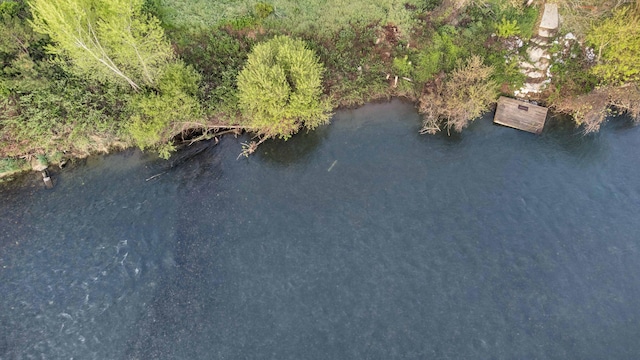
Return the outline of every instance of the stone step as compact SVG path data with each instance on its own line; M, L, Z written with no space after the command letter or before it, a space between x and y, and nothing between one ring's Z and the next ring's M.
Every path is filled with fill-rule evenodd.
M537 69L543 70L547 70L550 67L551 63L550 58L545 57L541 57L534 65Z
M539 37L540 36L536 36L530 39L530 43L534 44L539 47L544 48L551 46L551 44L549 40L549 38Z
M519 64L520 69L523 71L532 70L537 68L532 64L526 61L521 61Z
M538 35L544 38L550 38L555 36L559 27L559 21L558 8L557 4L552 4L548 3L545 4L543 16L541 22L539 26Z
M551 31L557 31L559 24L558 6L555 4L547 3L545 5L543 15L539 28Z
M546 84L544 83L525 83L523 87L517 91L516 90L516 94L521 94L536 93L540 92L545 89Z
M547 79L546 76L539 78L526 77L525 83L530 84L539 84L546 83L548 79Z
M532 69L534 70L522 71L527 77L537 79L542 78L546 78L547 74L546 75L546 71L542 70Z
M527 94L538 93L544 90L550 82L550 73L551 55L548 50L552 46L552 42L558 31L559 21L558 8L556 4L545 4L543 16L539 26L537 35L530 39L530 45L526 52L528 59L524 60L519 63L520 70L526 77L526 81L523 87L515 92L515 96L527 96Z
M534 46L530 46L527 50L527 54L531 62L534 63L538 62L540 59L544 58L549 59L551 58L549 53L544 49L539 47Z
M538 32L538 36L540 37L549 39L555 37L557 33L557 30L552 30L540 28Z

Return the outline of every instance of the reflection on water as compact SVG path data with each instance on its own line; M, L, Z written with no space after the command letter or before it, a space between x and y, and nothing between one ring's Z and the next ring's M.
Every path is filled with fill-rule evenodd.
M586 136L552 121L541 137L491 125L489 118L480 119L461 135L419 136L419 118L411 106L397 101L337 113L331 126L287 140L265 143L254 156L236 161L242 139L225 138L220 144L198 143L166 162L134 151L95 159L55 175L59 184L51 191L41 190L38 182L3 188L0 216L0 359L58 358L93 359L200 359L223 358L324 359L328 358L631 359L640 353L640 267L639 256L640 160L635 154L640 144L640 132L623 121L611 121L601 133Z

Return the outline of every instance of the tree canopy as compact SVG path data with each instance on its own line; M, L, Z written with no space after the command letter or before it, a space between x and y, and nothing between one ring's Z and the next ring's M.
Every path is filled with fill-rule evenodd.
M49 35L54 43L47 49L52 53L68 58L71 62L73 70L83 76L96 80L129 85L133 89L138 90L143 86L153 86L163 66L174 57L170 44L164 39L164 32L157 19L141 11L144 0L33 0L30 4L33 16L32 26L38 32Z
M321 78L324 67L313 52L307 47L303 41L285 36L277 36L269 41L256 45L249 55L246 65L238 76L239 106L245 118L247 127L266 137L277 137L286 139L303 127L312 129L329 121L331 106L329 102L321 99L322 92Z

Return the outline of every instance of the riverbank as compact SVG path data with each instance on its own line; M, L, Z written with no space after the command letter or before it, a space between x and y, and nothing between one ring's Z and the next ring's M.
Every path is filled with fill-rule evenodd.
M280 0L269 3L241 2L227 9L203 9L201 2L165 1L147 1L141 11L160 20L165 37L177 62L165 68L156 83L135 91L104 80L97 82L74 71L73 58L47 54L45 48L54 44L50 38L29 28L31 13L25 1L4 2L1 11L4 15L3 30L24 41L24 47L4 45L0 50L5 67L0 77L0 93L4 100L0 106L0 174L21 169L33 159L44 157L51 163L136 146L168 156L183 140L208 139L227 129L250 131L265 138L261 128L248 126L248 116L239 105L236 79L256 45L280 35L302 39L322 65L322 101L330 102L334 110L398 96L410 99L424 115L423 132L461 130L475 118L492 107L499 95L513 96L534 75L520 71L523 61L530 61L545 1L530 1L529 6L496 0L482 2L448 1L409 2L400 6L382 0L353 4L347 12L337 11L336 5L311 0L295 4ZM562 24L557 37L546 42L549 81L541 91L527 96L560 112L573 115L575 122L589 131L596 131L612 105L640 120L640 91L634 78L613 82L594 70L600 66L616 64L601 51L596 59L591 47L598 41L589 38L595 29L607 34L607 19L625 18L633 10L622 2L616 9L596 4L594 14L583 11L588 1L584 0L578 5L556 0L567 27ZM586 29L575 24L585 24L575 19L592 20L597 25Z

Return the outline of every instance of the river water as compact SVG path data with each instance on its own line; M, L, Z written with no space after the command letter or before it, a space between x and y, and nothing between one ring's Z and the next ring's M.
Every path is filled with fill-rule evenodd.
M637 359L640 353L640 130L623 119L611 120L600 133L588 136L552 121L540 137L491 124L490 116L478 120L461 135L419 136L419 118L411 106L398 101L338 112L331 125L284 142L266 142L253 157L237 159L243 139L225 138L217 145L200 142L166 162L135 151L91 159L55 175L57 186L48 192L37 181L5 186L0 191L0 359Z

